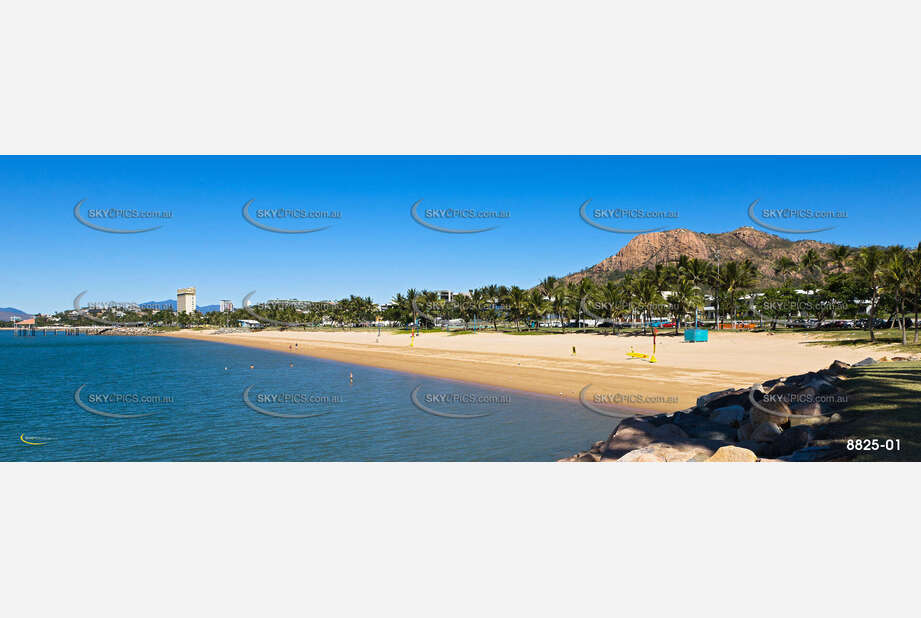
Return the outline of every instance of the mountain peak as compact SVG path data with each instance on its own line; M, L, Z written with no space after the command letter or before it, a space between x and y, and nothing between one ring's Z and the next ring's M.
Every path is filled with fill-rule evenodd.
M619 251L590 268L568 276L566 280L579 280L587 276L601 281L618 277L624 273L643 268L651 268L660 263L675 262L681 255L710 261L751 260L763 281L775 280L772 264L777 257L784 256L797 260L809 249L816 249L821 252L834 245L813 240L792 241L749 226L743 226L731 231L720 233L701 233L681 228L640 234L635 236Z

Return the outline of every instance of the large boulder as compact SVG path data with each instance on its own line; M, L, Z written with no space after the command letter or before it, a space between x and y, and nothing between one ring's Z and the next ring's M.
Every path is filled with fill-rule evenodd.
M822 406L817 402L813 401L813 402L792 409L792 414L800 416L818 416L823 413Z
M729 394L712 401L708 404L708 410L713 411L722 408L734 406L740 406L747 410L751 406L750 389L740 389ZM754 393L754 398L759 401L763 393L763 388L761 389L756 389Z
M711 462L755 462L758 458L756 454L750 450L731 445L727 445L720 448L706 461Z
M737 440L740 442L750 440L754 427L750 421L746 421L741 424L737 431Z
M836 360L829 366L828 371L835 375L843 375L851 366L850 364L843 362L839 360Z
M822 406L817 401L803 406L797 407L792 410L793 417L790 418L790 427L822 425L829 422L829 417L824 415Z
M709 418L714 422L727 425L734 427L738 427L744 420L747 414L746 408L741 405L736 404L715 409L710 413Z
M772 399L770 393L765 399L756 406L753 406L750 412L751 421L755 427L766 422L771 422L777 425L781 426L789 422L791 411L790 407L782 400L778 399Z
M687 439L687 434L680 428L672 423L657 426L640 417L633 417L622 420L602 449L603 460L616 460L631 451L643 448L657 442L666 442Z
M813 380L817 374L814 372L808 372L804 374L799 374L792 376L788 376L784 381L785 384L790 385L801 386L807 384Z
M817 394L828 394L833 392L839 388L840 379L836 377L828 375L824 375L818 374L816 378L808 383L807 388L814 389Z
M669 423L658 427L655 433L656 438L663 442L681 441L688 438L688 434L679 427L673 423Z
M871 357L868 357L864 359L853 364L852 366L856 367L860 367L872 365L877 364L877 361Z
M789 429L777 437L767 448L766 455L770 457L777 458L789 455L800 449L807 447L809 443L811 435L808 427L804 426L797 426Z
M773 441L783 434L783 430L776 424L768 421L769 422L763 422L756 426L751 436L751 439L758 442L771 442Z
M705 449L694 447L679 448L665 443L655 443L648 446L638 449L629 452L617 460L619 462L683 462L692 460L702 455L709 456L712 451Z
M736 429L728 425L715 422L698 415L687 415L676 418L675 424L682 428L690 438L706 440L715 440L725 442L731 442L735 441L736 433Z
M748 401L748 395L749 389L744 388L742 389L728 389L707 394L699 397L697 401L697 408L702 411L707 412L723 407L731 405L740 405L745 406Z
M637 417L622 420L602 449L602 461L615 461L632 451L641 449L659 443L678 450L704 454L708 457L725 442L691 436L676 423L670 423L658 427ZM711 424L707 419L693 414L675 414L675 417L686 419L695 418L704 423ZM735 431L727 426L718 426L727 431Z

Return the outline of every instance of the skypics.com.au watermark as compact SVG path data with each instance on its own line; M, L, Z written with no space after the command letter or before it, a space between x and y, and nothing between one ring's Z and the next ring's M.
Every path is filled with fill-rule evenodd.
M678 211L668 210L650 210L642 208L616 208L612 209L600 208L594 208L589 212L589 206L591 199L582 203L579 209L579 214L582 220L593 227L612 233L633 234L647 233L664 229L665 226L637 229L629 229L622 227L624 221L640 221L677 220L680 216ZM613 225L616 221L617 225Z
M848 217L847 212L843 210L819 210L808 208L765 208L755 209L760 200L755 200L750 205L747 212L750 219L762 228L777 232L792 234L805 234L822 232L834 229L835 225L823 227L806 229L796 229L765 222L767 220L782 222L791 221L824 221L844 219Z
M114 419L130 419L146 417L163 411L163 407L175 404L174 398L170 395L155 393L145 393L134 391L88 391L84 393L87 384L83 384L75 390L73 395L74 401L79 408L96 415ZM151 407L157 408L150 411Z
M866 311L867 306L854 302L847 302L834 298L812 298L808 297L787 299L772 299L765 296L759 296L749 301L748 306L750 312L763 322L785 326L804 326L808 320L817 324L821 321L830 323L843 320L838 316L858 315ZM845 322L854 322L856 318L848 318Z
M754 384L749 390L749 400L753 408L770 417L778 424L796 419L801 420L811 420L832 415L836 409L846 406L848 399L847 394L842 392L821 393L814 388L799 390L798 386L789 391L765 393L762 384ZM756 393L764 393L760 400L755 397ZM812 413L801 413L807 410ZM826 381L824 385L831 386Z
M592 403L603 405L640 405L663 404L678 404L678 397L669 395L653 395L637 392L624 392L622 393L595 393L591 398Z
M331 224L318 227L300 228L293 228L285 227L278 224L287 221L310 221L331 220L336 223L342 219L342 212L338 210L320 210L297 208L268 208L250 209L255 200L251 200L245 203L242 209L242 216L248 223L261 230L283 234L304 234L322 231L330 228Z
M487 393L468 391L449 391L422 393L422 385L417 385L410 394L410 401L418 409L428 414L444 418L457 419L469 419L480 418L492 415L502 407L511 404L511 398L509 394L495 393ZM464 410L463 412L454 410Z
M680 399L676 396L653 393L646 393L638 391L625 391L617 392L611 391L599 392L589 395L592 384L588 384L579 391L579 401L584 408L592 412L603 416L620 419L634 415L638 412L648 412L651 405L677 405Z
M423 200L419 200L412 205L409 216L417 223L425 228L444 233L455 234L472 234L484 232L496 229L498 225L487 227L468 227L474 223L479 221L494 220L505 220L511 217L510 211L501 210L491 210L471 208L460 209L452 208L433 208L419 209ZM454 223L456 227L446 227L440 223Z
M290 419L303 419L324 416L332 412L332 407L342 405L343 401L340 395L300 391L251 392L255 385L250 385L242 392L242 399L246 407L261 414L277 418Z
M97 231L115 234L134 234L148 232L161 228L163 224L150 227L138 228L114 228L102 224L111 222L124 221L135 223L139 221L160 220L171 220L174 212L165 210L161 211L144 210L129 208L96 208L88 209L85 215L81 213L81 208L86 200L80 200L74 207L73 212L75 219L84 226Z
M776 402L785 404L791 408L798 408L813 404L818 404L821 406L842 406L847 404L848 400L847 395L843 393L831 394L820 394L805 392L793 392L789 393L769 393L764 396L761 401L762 404Z

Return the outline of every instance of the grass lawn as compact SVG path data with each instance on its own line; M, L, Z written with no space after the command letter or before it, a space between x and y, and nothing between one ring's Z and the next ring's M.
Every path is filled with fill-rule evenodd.
M808 343L812 345L851 347L861 345L871 345L868 332L864 330L842 330L840 331L806 331L816 335L816 340ZM875 330L876 341L874 345L883 348L882 352L898 352L921 353L921 338L918 344L912 344L914 335L913 330L907 331L907 345L901 345L901 331L897 329Z
M866 367L853 368L847 372L848 379L845 383L849 404L842 416L844 422L827 425L821 438L839 440L858 439L878 439L882 443L889 439L901 441L901 451L878 450L874 451L860 451L856 457L856 461L921 461L921 362L885 362Z

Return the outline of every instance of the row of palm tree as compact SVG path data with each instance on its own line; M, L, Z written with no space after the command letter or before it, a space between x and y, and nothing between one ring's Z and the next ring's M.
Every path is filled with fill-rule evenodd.
M845 246L835 246L823 252L811 247L798 258L780 256L771 265L777 283L769 284L750 260L711 261L683 256L672 262L626 273L619 279L597 283L587 276L559 279L550 275L530 290L516 286L490 285L454 295L449 302L434 291L410 289L395 296L389 304L379 308L370 298L352 295L335 302L268 303L228 313L186 315L167 310L122 318L164 324L206 324L226 326L254 316L279 323L305 325L333 324L343 327L386 320L392 323L434 326L440 321L462 320L466 330L473 323L475 330L487 325L498 331L500 323L538 331L546 323L558 323L563 333L571 323L583 327L587 317L595 323L610 321L613 334L621 322L642 323L644 334L654 317L671 316L676 332L709 301L715 306L716 328L727 316L733 325L756 314L772 319L771 328L781 319L808 314L819 322L838 316L860 317L864 312L871 342L876 341L877 317L882 312L900 327L902 342L907 343L907 321L913 312L914 343L918 343L921 302L921 242L916 249L871 246L855 250ZM804 311L803 298L809 299Z

